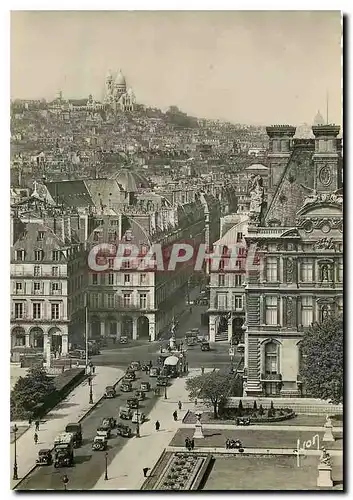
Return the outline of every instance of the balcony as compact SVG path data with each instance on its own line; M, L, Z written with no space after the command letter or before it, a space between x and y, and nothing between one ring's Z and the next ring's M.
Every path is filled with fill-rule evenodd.
M58 272L54 274L50 271L42 271L39 275L35 275L33 270L14 269L10 271L10 277L13 278L20 278L18 277L27 278L37 279L46 278L50 278L54 280L58 278L67 278L67 270L58 270Z
M262 373L261 376L261 381L281 382L282 380L282 375L280 374L270 374Z

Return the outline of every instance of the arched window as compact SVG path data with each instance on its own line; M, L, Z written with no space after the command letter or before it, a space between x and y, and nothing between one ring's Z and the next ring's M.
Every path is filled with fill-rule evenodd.
M272 341L265 344L264 352L265 358L265 373L268 374L278 374L279 372L279 348L278 344Z

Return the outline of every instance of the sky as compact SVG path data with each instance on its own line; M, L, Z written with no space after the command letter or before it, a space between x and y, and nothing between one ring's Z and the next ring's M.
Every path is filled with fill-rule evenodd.
M12 11L11 19L11 98L52 99L61 89L65 98L87 97L90 93L97 99L102 99L105 78L109 70L116 72L121 68L139 103L164 109L174 104L192 116L225 120L232 122L263 125L275 123L298 125L305 122L311 124L318 109L326 119L326 104L328 95L329 122L341 124L341 13L337 11L117 11Z

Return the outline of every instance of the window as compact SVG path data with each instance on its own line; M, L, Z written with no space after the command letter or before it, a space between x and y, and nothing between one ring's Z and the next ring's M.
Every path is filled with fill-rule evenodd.
M124 307L129 307L131 304L131 295L130 293L126 294L127 293L123 294L123 303Z
M33 286L34 293L37 293L41 291L41 283L39 282L35 282L34 281Z
M60 251L56 250L55 249L52 253L52 260L55 261L60 261L61 253Z
M303 296L301 299L301 324L305 327L309 327L313 322L313 298L310 296Z
M126 284L130 284L130 274L124 274L124 282L125 286Z
M147 294L143 293L144 294L140 294L139 299L140 308L143 309L147 309Z
M16 293L22 293L23 289L23 286L22 282L16 282L15 287Z
M93 309L97 309L99 306L99 295L96 293L92 293L90 298L91 298L90 302L91 306Z
M110 225L113 226L117 226L119 225L119 221L116 219L114 219L110 221Z
M92 273L92 283L93 285L97 285L98 283L98 276L95 272L93 275Z
M55 293L59 292L59 283L57 282L55 282L51 284L51 290L53 294L57 294Z
M51 319L56 320L60 319L59 318L59 304L55 303L52 303L51 306Z
M100 284L103 285L105 284L105 274L102 273L100 277Z
M265 345L265 373L268 374L278 374L279 369L278 362L278 349L279 351L278 345L274 342L270 342L266 344Z
M217 297L217 309L223 310L227 308L227 295L225 294L218 294Z
M24 261L25 259L25 251L23 250L17 250L15 253L15 257L17 261Z
M243 238L243 233L240 232L238 233L237 234L236 242L238 243L242 242Z
M114 275L113 273L109 273L108 278L108 283L109 285L113 285L114 283Z
M242 284L242 275L240 274L235 274L234 277L234 286L241 286Z
M147 275L145 273L141 273L143 274L140 274L140 285L144 285L147 284Z
M44 239L44 235L45 233L43 231L39 231L38 233L37 240L39 241L43 241Z
M115 241L116 237L117 237L116 232L109 231L108 234L108 241L111 242Z
M41 303L33 303L33 319L41 319Z
M303 259L301 263L301 281L304 282L312 282L313 280L313 261L309 259Z
M93 236L93 241L99 241L100 237L99 239L99 233L98 231L94 231Z
M16 319L20 319L23 318L24 308L24 307L23 303L15 303L15 317Z
M234 309L243 309L243 297L240 295L233 295L233 305Z
M114 267L114 260L116 259L112 258L108 258L108 263L109 269L113 269Z
M337 274L337 281L342 283L343 281L343 259L340 259L338 263Z
M277 309L277 297L275 296L267 296L265 299L265 307L266 311L265 316L266 324L269 325L277 325L278 320L277 317L278 310Z
M115 295L113 294L107 294L107 307L110 308L114 308L115 302Z
M59 276L59 268L55 266L53 267L52 268L52 276L56 277Z
M220 274L218 277L218 285L221 286L225 286L225 276L224 274Z
M41 250L35 250L34 253L34 260L37 261L42 261L43 259L43 251Z
M34 266L34 276L40 276L41 274L41 270L40 266Z
M274 282L278 280L278 273L277 275L278 267L278 262L277 257L267 257L266 262L266 280L269 282Z
M126 269L130 269L130 260L124 260L122 264L122 267Z

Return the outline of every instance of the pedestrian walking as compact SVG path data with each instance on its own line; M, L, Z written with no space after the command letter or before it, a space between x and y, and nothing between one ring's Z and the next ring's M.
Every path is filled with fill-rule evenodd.
M194 403L196 407L198 403L198 402L197 398L195 398Z
M35 431L39 431L39 424L40 424L39 420L36 420L35 425Z
M175 421L177 421L178 417L178 416L176 409L173 413L174 422Z
M182 404L180 400L178 402L178 408L180 412L182 408Z
M38 435L35 431L34 437L34 441L36 445L38 442Z
M158 420L157 420L155 424L155 427L156 431L159 431L160 427L160 424Z
M204 375L204 369L205 371L204 367L201 367L201 374Z
M95 374L95 370L96 368L93 364L92 369L92 373Z
M30 427L32 423L32 417L30 416L28 420L28 423Z
M147 474L150 469L148 467L144 467L146 468L143 468L143 473L144 477L147 477Z
M191 445L191 450L194 450L195 444L194 439L193 437L190 443Z

